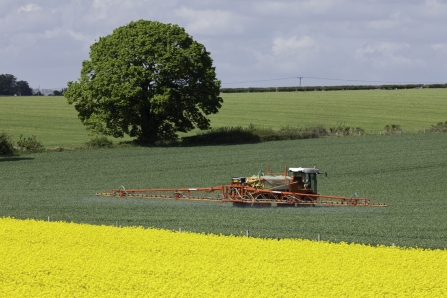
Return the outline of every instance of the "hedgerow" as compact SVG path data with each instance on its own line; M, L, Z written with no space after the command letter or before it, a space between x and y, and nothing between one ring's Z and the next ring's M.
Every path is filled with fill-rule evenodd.
M318 138L332 136L347 136L362 135L366 133L361 127L351 127L344 125L340 125L327 129L321 125L308 126L304 127L282 126L278 131L266 126L250 124L248 127L243 127L239 126L233 127L222 127L203 132L198 132L196 136L191 136L182 138L181 145L207 145L230 144L255 143L271 141L294 140Z
M12 141L10 136L4 132L3 131L0 135L0 155L9 156L7 155L12 155L14 154L14 150Z
M441 122L437 123L437 124L432 126L429 130L429 131L434 132L447 132L447 121L443 122L445 123Z

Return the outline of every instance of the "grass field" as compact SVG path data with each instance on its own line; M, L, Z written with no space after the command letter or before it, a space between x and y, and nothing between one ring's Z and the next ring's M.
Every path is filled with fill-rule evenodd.
M275 128L277 129L284 125L299 126L322 124L326 127L335 126L340 123L349 126L360 127L369 132L377 133L383 130L386 124L399 124L405 132L413 132L420 129L428 128L439 122L447 121L447 89L412 89L410 90L376 90L354 91L306 92L247 93L223 94L224 103L219 113L210 117L214 127L233 125L247 126L251 123Z
M111 150L86 150L22 155L17 157L0 158L0 216L57 220L112 225L119 220L121 225L132 225L228 234L244 234L247 229L251 235L261 237L286 237L315 239L319 233L324 240L438 248L447 246L446 198L445 181L447 174L447 135L440 132L386 136L373 135L357 137L274 142L246 145L173 148L123 148ZM361 127L376 134L388 124L399 124L405 132L412 132L447 120L446 89L424 89L419 90L393 90L275 93L223 94L224 106L218 114L211 117L213 127L255 124L278 128L284 125L301 126L320 124L328 127L341 124ZM291 166L316 166L329 173L328 177L320 176L319 193L349 196L356 192L360 197L391 203L388 209L366 208L304 208L238 209L226 204L106 198L92 196L95 192L108 190L123 185L127 188L168 187L205 187L228 183L231 177L257 174L269 162L275 170L282 170L283 164ZM68 147L81 146L91 138L76 116L76 112L63 97L0 97L0 131L5 131L17 141L21 133L26 137L33 135L47 147Z
M6 132L12 137L13 141L17 141L21 134L25 137L29 137L35 135L37 140L42 142L45 147L66 147L81 146L92 138L79 119L73 106L68 105L64 97L43 96L39 97L31 96L33 97L0 97L0 131Z
M445 180L447 176L447 134L439 133L387 135L272 142L248 145L171 148L129 148L29 154L11 158L0 158L0 179L1 183L0 216L11 216L22 219L29 218L60 221L113 225L118 221L125 226L140 226L200 232L245 235L246 229L255 237L285 237L315 239L319 233L323 240L376 244L438 248L447 247L447 222L445 216L447 210ZM359 196L390 203L390 208L338 207L244 209L233 208L230 204L109 198L93 196L95 192L109 190L123 185L127 188L180 187L205 187L228 183L233 176L242 176L254 174L263 169L268 162L274 170L281 170L284 165L309 167L316 165L320 170L328 172L328 177L319 176L319 192L323 194L344 195L349 196L356 192Z
M247 126L251 123L257 125L262 125L276 129L287 125L304 127L310 125L321 124L327 128L339 124L363 128L368 133L379 133L388 124L399 124L405 132L413 132L420 129L428 128L437 123L447 121L446 89L412 89L410 90L375 90L353 91L309 92L295 92L222 94L224 101L223 106L218 114L210 116L212 127L231 126ZM81 146L92 138L80 121L73 106L68 105L64 97L0 97L0 132L4 131L11 135L14 141L18 140L21 134L25 137L33 135L47 147L74 147Z

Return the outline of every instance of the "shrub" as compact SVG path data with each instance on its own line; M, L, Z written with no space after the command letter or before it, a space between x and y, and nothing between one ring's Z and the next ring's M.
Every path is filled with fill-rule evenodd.
M3 133L0 134L0 155L9 156L7 155L12 155L14 154L14 150L13 145L11 139L7 134L3 132Z
M431 84L429 85L425 85L426 88L447 88L447 84Z
M89 148L105 148L112 147L113 145L113 141L108 139L107 137L103 136L100 137L96 136L96 137L92 139L88 142L86 142L86 146Z
M385 126L385 130L382 132L385 134L402 134L403 132L400 126L401 125L395 124L390 124L392 125L387 125Z
M310 126L302 128L301 127L283 126L278 131L268 127L251 124L247 128L239 127L223 127L212 129L208 131L199 133L195 136L182 138L182 145L206 145L229 144L251 143L284 140L292 140L318 138L334 135L342 136L345 135L361 135L365 134L364 130L359 127L349 127L342 125L328 130L321 125Z
M365 133L364 129L363 129L359 127L350 127L343 124L338 124L338 126L330 128L328 133L329 135L342 136L349 136L360 135L364 135Z
M243 128L239 126L235 127L226 127L214 128L205 132L199 132L196 136L186 137L182 138L182 145L209 145L232 144L251 143L255 143L260 141L259 137L254 134L249 128Z
M260 126L252 124L250 124L248 128L248 129L252 134L257 136L258 137L260 141L270 141L275 140L277 139L275 133L275 131L271 128L264 126Z
M17 146L21 148L21 149L32 150L38 150L43 148L43 146L41 142L36 140L36 136L32 136L24 139L22 135L20 135L20 139L17 143Z
M429 131L436 132L447 132L447 120L446 122L442 123L444 122L439 122L439 123L435 125L431 125L433 126L429 129Z
M292 140L301 139L318 138L323 137L328 135L327 131L321 124L316 126L310 126L302 128L298 127L293 127L289 126L281 127L279 131L275 132L278 137L278 140Z

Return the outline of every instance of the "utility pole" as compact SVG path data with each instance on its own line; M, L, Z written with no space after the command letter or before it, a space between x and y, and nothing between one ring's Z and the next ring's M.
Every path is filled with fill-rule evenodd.
M298 77L300 81L300 82L299 86L301 87L301 79L304 77Z

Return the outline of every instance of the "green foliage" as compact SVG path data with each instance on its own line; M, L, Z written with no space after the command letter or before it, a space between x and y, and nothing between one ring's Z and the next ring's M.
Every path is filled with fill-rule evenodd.
M31 88L28 83L29 82L23 81L17 81L16 85L17 93L20 96L29 96L33 95L33 93Z
M287 140L304 139L317 138L327 136L328 134L327 130L321 125L318 125L314 126L310 126L302 128L298 127L294 128L295 127L289 126L281 127L278 133L280 141L281 140Z
M177 132L187 132L195 128L208 129L210 125L206 115L217 113L223 100L219 97L220 83L217 79L210 55L202 44L195 41L180 27L176 25L140 20L114 30L112 34L101 38L91 46L90 59L83 62L80 80L68 83L68 88L64 94L70 104L74 104L80 119L93 132L116 137L130 136L145 144L152 144L160 140L171 140L177 138Z
M426 85L423 87L428 88L447 88L447 83L445 84L432 84Z
M386 125L383 133L388 134L402 134L403 132L400 126L401 125L396 124L392 124L390 125Z
M42 149L43 147L42 143L39 141L37 141L36 136L27 137L23 137L21 134L20 137L19 141L17 141L17 145L20 149L24 150L23 149L35 151Z
M295 140L317 138L332 136L357 136L365 134L365 131L359 127L352 127L341 125L327 129L321 125L302 127L283 126L278 130L264 126L259 126L252 124L245 128L240 126L236 127L223 127L217 128L204 132L198 132L196 136L186 137L182 138L182 145L206 145L229 144L258 143L259 142L289 140Z
M13 155L14 154L14 150L13 146L12 141L9 135L4 132L3 131L0 135L0 155L5 156Z
M96 136L97 137L93 138L88 142L86 142L86 146L90 148L102 148L113 147L113 141L108 139L107 137L103 136L100 137Z
M66 91L66 88L62 88L62 90L58 91L60 90L54 90L53 92L53 96L63 96L65 91Z
M8 74L0 74L0 95L17 95L21 96L32 95L32 90L29 86L28 82L24 81L17 81L17 79L14 75Z
M447 121L443 122L445 123L441 122L437 123L437 124L432 126L429 130L429 131L436 132L447 132Z
M16 77L10 74L1 74L0 77L0 95L14 95L16 92L16 85L17 81Z
M195 136L186 137L182 138L181 145L207 145L230 144L238 144L264 142L269 141L292 140L318 138L328 136L328 131L322 126L311 126L302 128L298 127L285 126L280 128L279 130L275 130L262 126L258 126L251 124L247 127L225 127L215 128L205 132L200 132Z
M260 141L260 138L252 132L251 132L249 128L237 127L220 127L204 132L200 132L195 136L186 137L182 138L181 144L186 146L191 145L209 145L232 144L255 143Z
M365 130L359 127L350 127L343 124L339 124L335 127L332 127L330 128L328 133L329 135L342 136L358 136L363 135L365 134Z
M264 141L268 141L271 137L275 135L275 131L273 128L265 126L266 125L255 125L251 123L248 127L248 130L253 134L259 137L260 140Z
M287 125L277 130L262 128L257 130L256 125L253 131L254 134L259 133L260 141L268 141L291 140L307 139L314 138L318 138L323 137L328 135L327 130L321 125L312 126L308 126L303 128L299 127L294 127Z
M408 89L423 88L424 86L424 84L394 84L392 85L381 85L382 89L391 90L404 89Z

